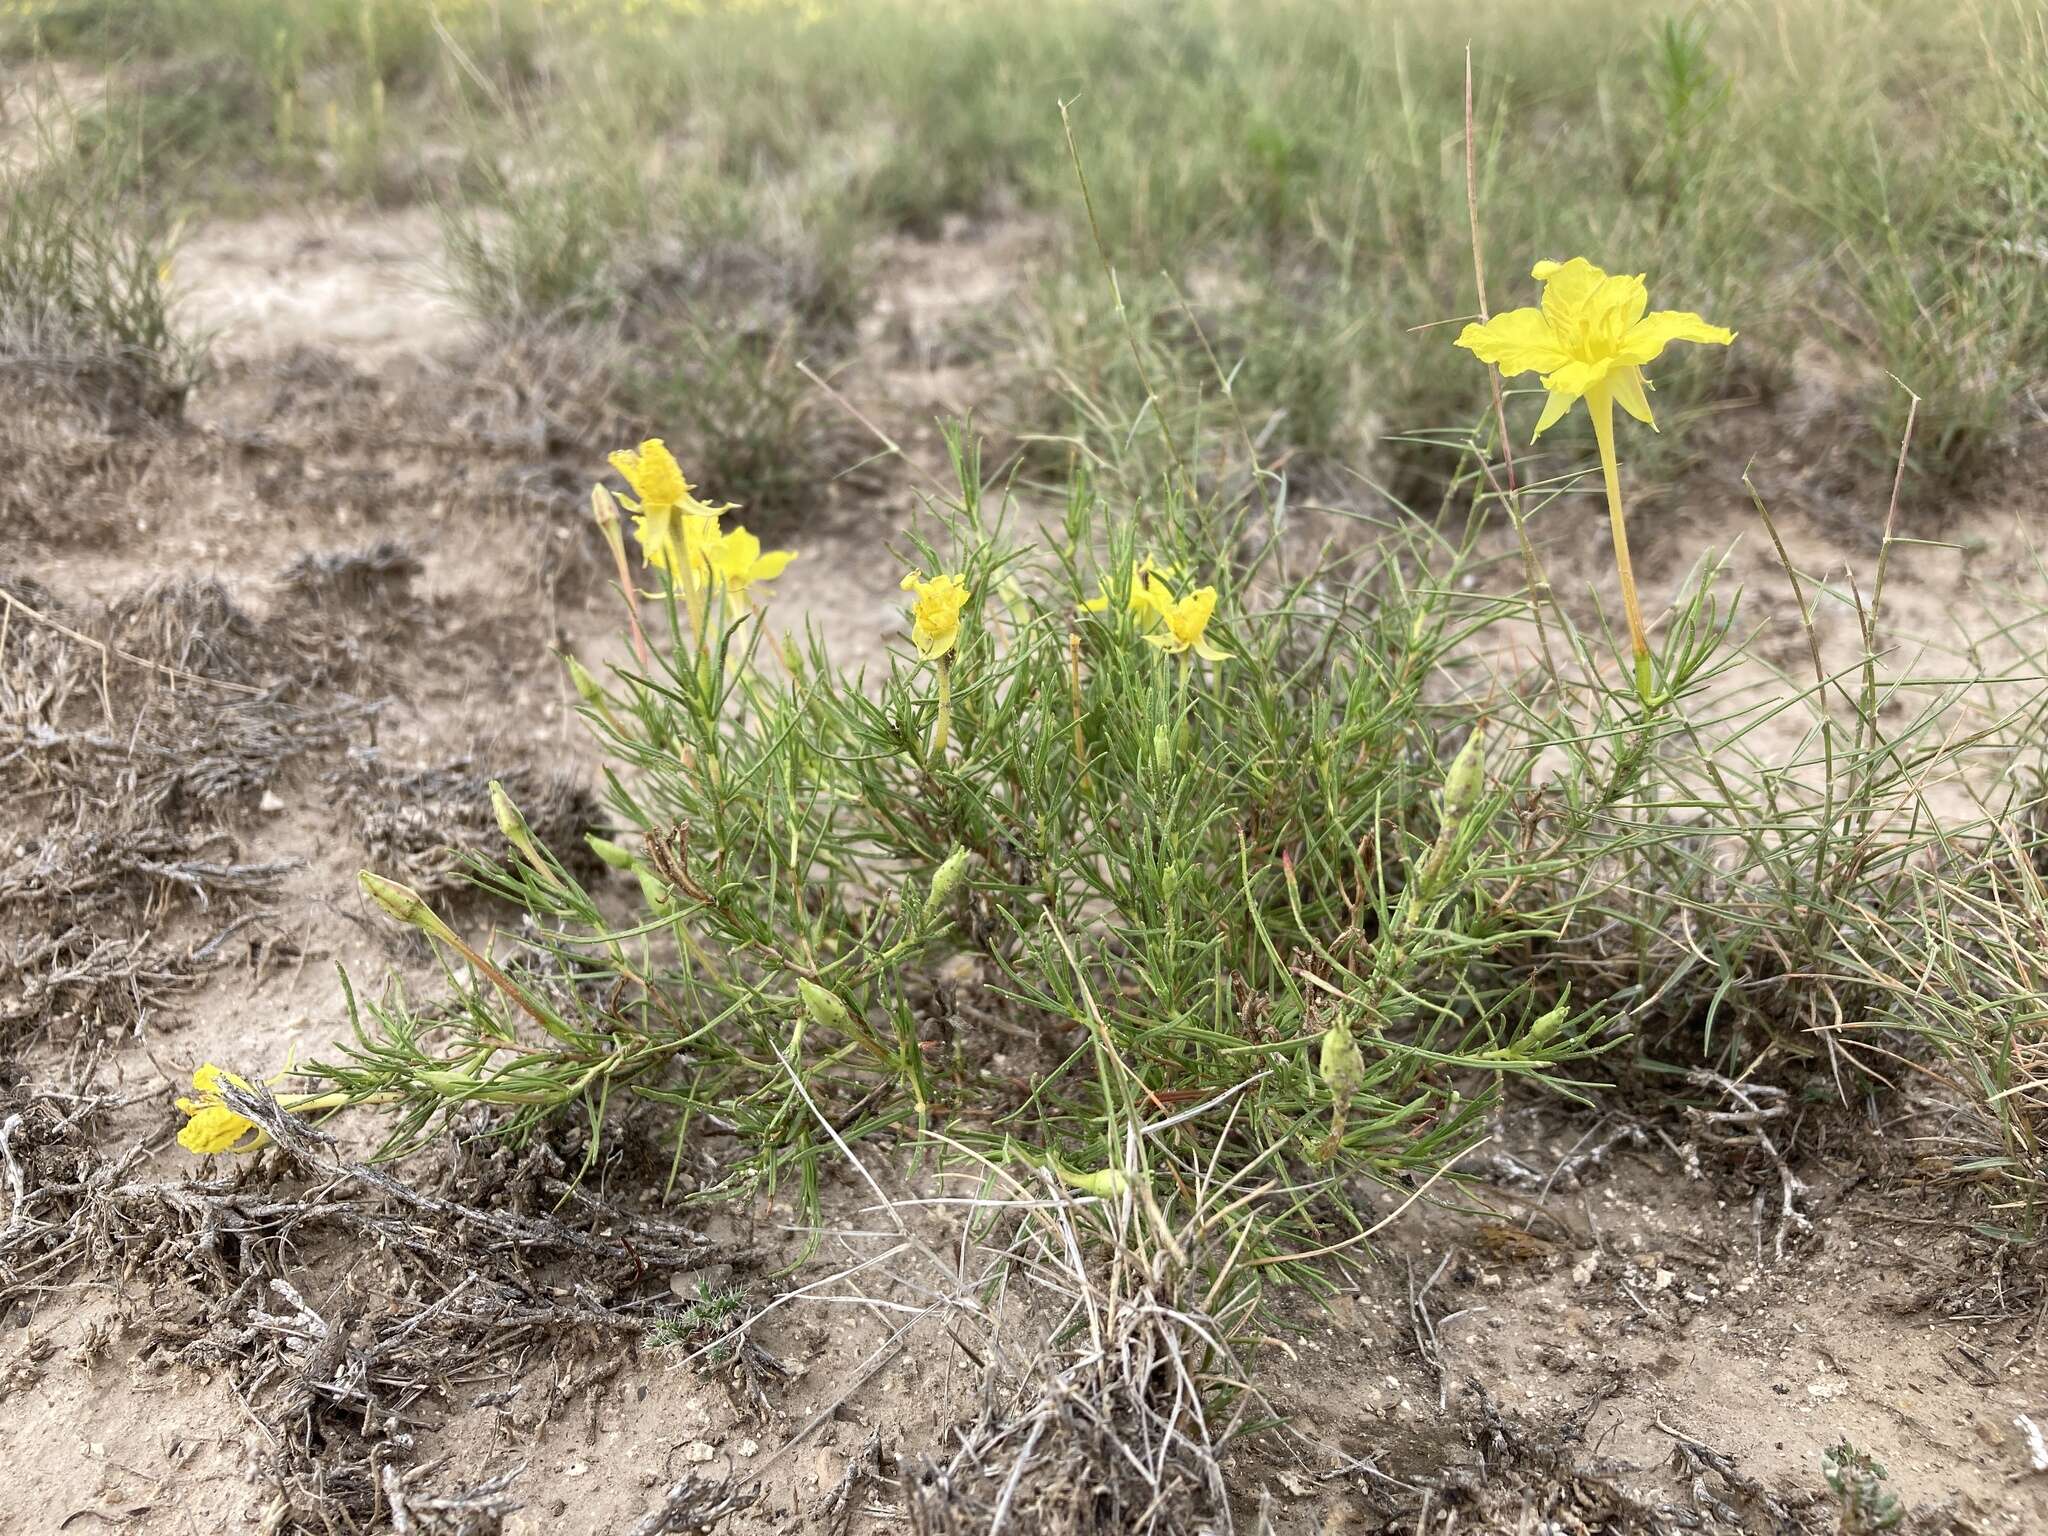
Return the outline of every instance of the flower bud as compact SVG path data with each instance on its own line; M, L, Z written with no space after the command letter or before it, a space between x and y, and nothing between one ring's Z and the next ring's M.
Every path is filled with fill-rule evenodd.
M1322 1037L1319 1068L1320 1074L1335 1103L1340 1106L1348 1105L1364 1082L1365 1069L1362 1054L1347 1024L1339 1018L1330 1024Z
M1483 722L1475 725L1453 762L1445 780L1443 817L1446 823L1461 821L1476 806L1484 788Z
M1523 1036L1516 1044L1517 1053L1524 1053L1540 1047L1552 1037L1566 1021L1570 1010L1568 993L1556 1006L1532 1022Z
M1163 724L1155 727L1153 743L1154 767L1159 776L1163 778L1170 773L1172 761L1172 737L1168 728Z
M417 892L406 886L363 869L358 876L361 888L385 913L400 922L434 936L452 938L452 932Z
M565 658L567 668L572 684L579 696L585 703L594 707L602 706L606 702L604 690L599 682L577 658L572 655Z
M971 855L966 847L956 847L933 874L924 910L928 914L941 911L959 887Z
M643 900L649 908L657 912L666 912L673 902L672 892L655 874L644 866L636 862L630 865L639 883Z
M627 870L635 863L633 853L618 844L595 834L586 834L585 843L604 865L616 870Z
M1128 1174L1116 1167L1088 1173L1077 1173L1055 1163L1055 1168L1063 1182L1084 1193L1107 1199L1117 1198L1132 1189L1132 1182Z
M820 1026L844 1031L851 1028L852 1017L845 1003L830 991L806 978L799 978L797 985L799 995L811 1019Z

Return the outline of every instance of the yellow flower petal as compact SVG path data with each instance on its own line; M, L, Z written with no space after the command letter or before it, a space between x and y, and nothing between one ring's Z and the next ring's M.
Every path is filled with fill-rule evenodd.
M1532 436L1532 442L1564 416L1579 397L1576 393L1560 390L1553 390L1549 394Z
M180 1129L177 1139L182 1148L197 1155L212 1155L235 1150L244 1137L258 1129L252 1121L221 1104L212 1104L202 1108Z
M1728 345L1735 339L1736 332L1711 324L1694 312L1663 311L1644 316L1632 324L1620 341L1616 357L1625 364L1642 365L1655 360L1670 342L1683 341L1705 344Z
M1638 367L1625 365L1614 368L1607 379L1614 399L1632 416L1657 430L1645 391L1645 382Z
M1559 343L1542 311L1535 308L1521 308L1498 314L1484 324L1467 324L1454 343L1474 353L1481 361L1497 365L1504 376L1511 377L1530 371L1542 373L1554 370L1569 360L1569 355Z

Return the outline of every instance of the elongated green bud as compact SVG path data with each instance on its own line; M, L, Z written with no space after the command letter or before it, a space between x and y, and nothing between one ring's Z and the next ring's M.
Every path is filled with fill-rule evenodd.
M363 869L358 876L360 887L385 913L400 922L436 937L453 939L453 933L417 892L409 887Z
M673 904L673 897L669 888L651 871L635 861L630 865L639 883L644 901L648 907L658 912L664 912Z
M1336 1105L1341 1108L1350 1104L1364 1081L1365 1069L1362 1054L1347 1023L1339 1019L1331 1023L1323 1035L1320 1053L1319 1072Z
M1051 1165L1062 1182L1084 1193L1107 1199L1117 1198L1132 1189L1132 1182L1128 1174L1118 1168L1109 1168L1093 1172L1077 1172L1068 1169L1054 1158Z
M1483 722L1475 725L1451 766L1445 780L1443 818L1446 824L1461 821L1477 805L1484 788Z
M508 842L522 854L535 871L550 885L559 884L551 866L543 857L522 815L500 782L494 779L488 782L488 790L497 824Z
M618 844L595 834L586 834L586 844L603 863L614 870L625 870L634 867L635 859L631 852Z
M959 847L954 849L933 874L925 907L927 915L940 912L959 887L971 855L967 848Z
M806 978L799 978L797 985L798 993L811 1019L821 1026L845 1031L852 1027L852 1017L846 1005L832 992Z
M565 658L572 685L582 700L593 707L602 707L606 702L606 696L600 683L578 659L572 655Z
M1565 1022L1570 1012L1569 991L1554 1007L1532 1023L1516 1046L1518 1052L1525 1052L1540 1047L1554 1035Z
M1155 728L1153 743L1155 770L1162 779L1170 773L1173 756L1171 732L1163 724Z

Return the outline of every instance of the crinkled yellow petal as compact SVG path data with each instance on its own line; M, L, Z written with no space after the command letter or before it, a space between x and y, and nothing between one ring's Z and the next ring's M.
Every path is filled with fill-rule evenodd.
M1079 606L1080 611L1090 613L1103 613L1108 609L1110 599L1105 591L1094 598L1083 600Z
M1617 362L1639 366L1654 361L1670 342L1683 341L1704 344L1729 345L1736 337L1733 331L1711 324L1694 312L1663 311L1646 315L1630 326L1619 342L1616 354Z
M753 581L767 581L778 577L796 557L798 552L787 550L778 550L761 555L753 564L749 578Z
M250 1120L221 1104L215 1103L200 1107L179 1131L177 1139L181 1147L197 1155L211 1155L234 1150L244 1137L258 1128Z
M643 505L649 508L676 507L689 498L692 490L678 464L661 439L644 440L637 450L619 450L609 455L609 462L628 483Z
M1607 381L1616 402L1634 418L1657 430L1645 391L1645 382L1638 367L1630 365L1612 368Z
M1467 324L1454 344L1470 351L1482 361L1498 366L1503 375L1511 377L1529 371L1544 373L1562 366L1570 356L1559 342L1542 310L1526 307L1500 313L1487 322Z
M1584 316L1595 292L1608 280L1608 273L1584 259L1575 257L1565 262L1539 262L1531 273L1544 283L1540 311L1562 344L1569 348L1571 339L1582 326Z

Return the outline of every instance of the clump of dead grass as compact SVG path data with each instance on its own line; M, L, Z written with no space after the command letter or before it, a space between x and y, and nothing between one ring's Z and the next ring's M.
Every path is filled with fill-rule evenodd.
M217 582L162 581L94 611L72 612L35 582L13 577L0 583L0 789L13 804L35 810L0 855L0 1020L8 1034L52 1029L137 1034L165 997L226 956L226 938L262 913L292 861L245 858L230 823L304 754L334 747L370 710L360 700L305 690L291 675L291 650L239 607Z
M580 1187L542 1143L527 1148L515 1186L531 1188L532 1200L474 1205L444 1191L457 1181L459 1149L405 1179L390 1169L351 1161L328 1135L285 1111L265 1089L231 1090L230 1103L271 1137L272 1151L224 1176L160 1179L145 1174L143 1146L109 1156L95 1132L114 1098L16 1087L0 1093L0 1166L7 1176L6 1221L0 1229L0 1307L43 1296L82 1273L121 1276L129 1291L122 1328L158 1359L228 1374L245 1415L261 1429L249 1475L272 1493L272 1529L348 1534L383 1528L486 1532L515 1507L516 1466L485 1476L422 1460L410 1429L425 1398L488 1361L518 1361L541 1340L583 1341L544 1391L523 1401L526 1428L536 1428L604 1384L653 1314L649 1291L665 1294L668 1271L719 1256L714 1244L688 1226L614 1210ZM383 1259L339 1286L317 1264L319 1254L375 1249Z

